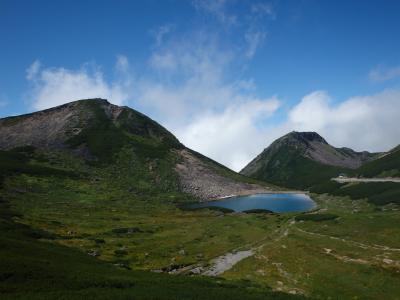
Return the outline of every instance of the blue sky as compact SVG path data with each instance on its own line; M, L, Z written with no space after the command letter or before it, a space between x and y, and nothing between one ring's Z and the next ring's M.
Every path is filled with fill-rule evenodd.
M382 151L399 144L400 132L397 125L400 114L400 1L316 1L312 0L284 1L207 0L179 1L9 1L1 0L0 5L0 117L30 112L82 98L104 97L116 104L128 105L149 115L170 129L187 145L237 170L278 136L292 130L316 130L335 146L348 146L359 150Z

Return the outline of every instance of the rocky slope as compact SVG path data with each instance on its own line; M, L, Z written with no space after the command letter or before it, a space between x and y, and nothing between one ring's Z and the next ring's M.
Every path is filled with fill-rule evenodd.
M366 152L357 152L347 148L336 148L328 144L324 138L314 132L291 132L275 141L243 169L240 173L244 175L267 181L292 187L305 188L311 186L321 180L329 178L334 176L341 172L348 172L377 157L377 154Z
M223 171L223 167L216 165L211 165L196 155L196 153L188 149L183 149L178 152L181 159L176 166L176 170L179 175L182 191L192 194L201 199L215 199L235 195L246 195L266 192L270 191L267 187L258 185L253 183L248 183L236 180L230 177L222 175L218 170ZM224 171L235 175L232 171L225 169Z
M177 189L204 200L235 195L266 191L264 187L258 185L245 183L247 179L209 159L197 154L180 143L176 137L163 127L146 116L130 108L113 105L103 99L88 99L73 102L53 108L25 115L0 119L0 150L8 150L26 146L31 146L44 152L55 151L72 153L77 157L84 158L87 162L103 167L121 162L121 153L130 153L130 158L123 160L123 164L131 166L129 172L134 173L139 183L144 181L151 185L164 185L168 188L173 189L173 179L177 178Z

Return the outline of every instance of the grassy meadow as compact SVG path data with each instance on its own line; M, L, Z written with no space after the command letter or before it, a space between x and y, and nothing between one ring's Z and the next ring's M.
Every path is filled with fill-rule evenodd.
M147 161L138 159L130 151L122 151L112 163L101 167L86 163L64 152L41 153L37 151L32 153L26 150L16 151L25 158L20 165L11 163L3 174L1 194L2 253L0 291L2 298L59 299L93 298L186 299L281 299L301 297L331 299L399 299L400 288L400 212L396 204L378 206L363 199L354 200L347 196L311 195L319 205L315 211L301 214L231 213L212 209L184 210L178 207L195 200L177 191L177 179L169 171L176 158L171 154L168 159ZM199 276L156 274L148 271L166 272L188 266L209 266L212 259L232 251L254 249L255 255L243 260L216 279Z

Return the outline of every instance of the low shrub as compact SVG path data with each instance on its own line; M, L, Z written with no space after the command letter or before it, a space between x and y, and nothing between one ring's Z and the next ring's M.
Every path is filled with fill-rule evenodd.
M298 221L310 221L319 222L324 221L333 220L339 217L339 216L332 214L303 214L295 217L295 220Z
M266 209L252 209L243 211L245 213L252 213L256 214L260 213L267 214L274 214L274 212Z
M114 251L114 255L118 257L120 257L124 256L128 254L128 251L122 249L118 249Z

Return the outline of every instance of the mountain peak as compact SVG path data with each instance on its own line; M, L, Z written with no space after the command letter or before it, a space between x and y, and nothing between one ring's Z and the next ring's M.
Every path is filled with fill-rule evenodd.
M151 145L162 145L168 148L182 148L181 144L169 131L153 120L141 113L133 109L112 104L105 99L93 98L74 101L52 108L28 114L0 119L0 148L5 150L27 145L42 149L69 149L83 154L88 157L87 153L90 153L90 157L95 157L101 159L107 159L124 146L134 144L136 140L132 136L141 139L147 139Z
M293 138L302 141L315 142L319 142L324 144L328 144L325 139L316 132L301 132L293 131L284 136L285 137Z
M50 111L63 109L65 108L78 106L92 104L102 105L109 106L117 106L112 104L106 99L102 98L88 98L86 99L80 99L69 102L40 111L38 112L46 112ZM27 115L21 115L23 116L27 116L32 114L25 114Z

